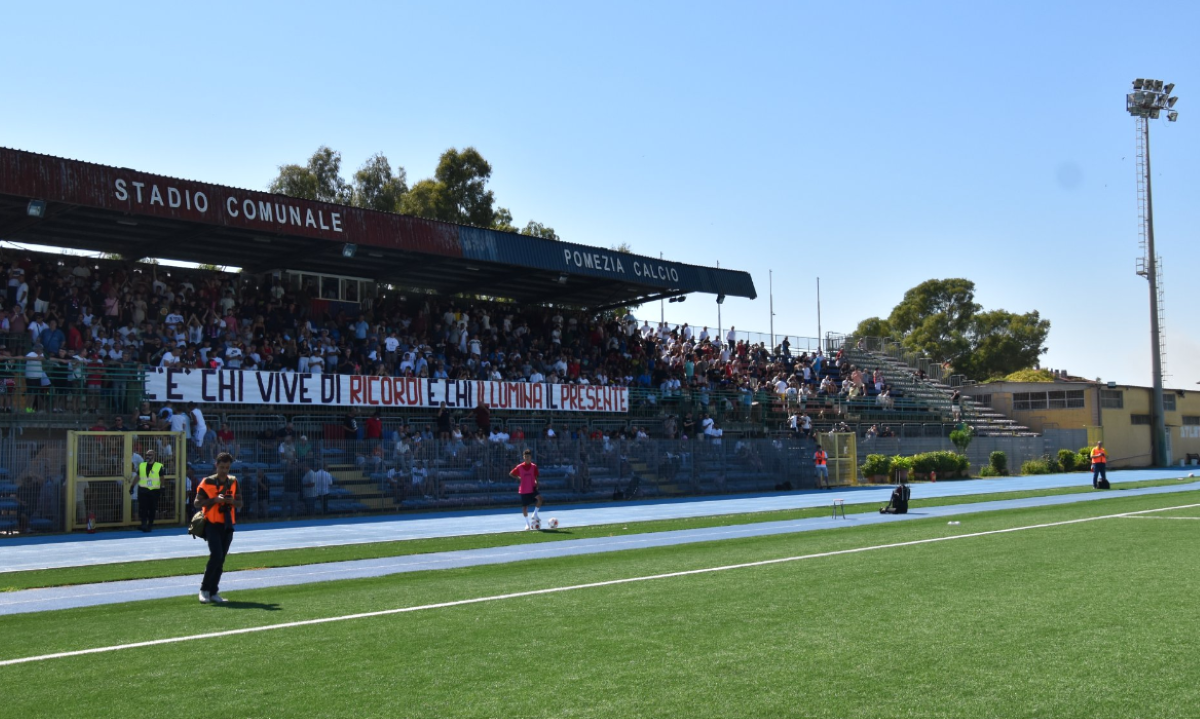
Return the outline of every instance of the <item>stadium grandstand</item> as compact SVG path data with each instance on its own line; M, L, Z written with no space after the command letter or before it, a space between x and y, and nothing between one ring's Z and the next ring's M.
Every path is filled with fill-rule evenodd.
M190 181L0 148L0 240L89 252L90 257L6 248L0 258L7 283L0 324L0 532L129 526L136 514L121 481L147 448L167 458L167 489L178 501L162 511L166 521L179 521L186 489L210 470L216 453L230 450L248 492L245 517L258 519L508 504L516 500L507 473L526 446L535 450L545 495L552 502L765 491L813 487L812 453L821 436L857 438L830 453L853 476L862 452L902 439L944 441L959 414L937 370L866 339L757 338L730 330L640 321L627 308L694 293L755 298L748 273L653 259L617 251ZM1024 429L968 409L968 418L982 435L1021 436ZM148 258L195 263L198 267L168 267Z

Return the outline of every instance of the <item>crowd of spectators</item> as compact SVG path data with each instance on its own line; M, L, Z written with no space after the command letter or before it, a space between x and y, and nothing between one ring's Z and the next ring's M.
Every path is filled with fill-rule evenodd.
M635 321L632 316L388 291L363 292L357 303L326 301L315 276L300 284L291 276L237 274L99 259L25 254L2 263L8 279L6 302L0 317L0 360L0 411L12 411L19 393L23 411L130 411L142 397L138 368L175 367L612 385L632 387L635 406L669 418L651 429L655 436L705 435L703 430L687 432L682 417L669 408L686 400L697 409L730 421L750 419L754 406L766 403L786 411L806 408L819 414L819 420L838 418L845 400L873 401L879 409L893 409L896 393L879 371L851 366L840 353L830 358L818 352L792 353L787 338L774 348L738 339L732 327L723 339L708 328Z

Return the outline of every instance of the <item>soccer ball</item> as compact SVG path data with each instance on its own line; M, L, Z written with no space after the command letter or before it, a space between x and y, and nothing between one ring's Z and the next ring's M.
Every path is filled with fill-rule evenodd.
M548 528L553 529L557 529L559 523L556 518L550 518L548 521Z
M540 519L535 516L530 519L530 525L531 529L536 530L540 530Z

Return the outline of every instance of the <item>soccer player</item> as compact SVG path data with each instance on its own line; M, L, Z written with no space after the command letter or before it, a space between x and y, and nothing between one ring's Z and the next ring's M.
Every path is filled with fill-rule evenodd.
M538 491L538 466L531 461L532 451L526 448L523 453L523 461L510 471L510 476L519 480L518 492L521 499L523 515L526 523L526 530L531 529L529 510L530 505L534 506L532 518L538 519L538 511L542 505L542 499Z

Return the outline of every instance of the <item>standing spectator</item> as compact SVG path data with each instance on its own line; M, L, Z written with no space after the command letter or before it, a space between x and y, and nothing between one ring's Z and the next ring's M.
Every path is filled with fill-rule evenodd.
M50 384L50 380L45 370L43 348L40 343L35 343L26 357L25 370L26 389L29 402L25 409L27 413L41 410L41 395L45 392L44 388Z
M219 584L223 571L223 565L233 538L237 510L242 508L242 500L239 495L237 479L228 473L234 458L226 452L216 457L216 472L202 480L197 488L197 506L205 513L206 527L205 537L210 553L198 597L201 604L206 604L210 602L222 603L226 600L219 595Z
M187 413L173 412L168 419L169 431L181 433L186 437L190 436L189 427L189 421Z
M206 423L202 412L195 402L191 402L188 406L188 414L191 425L194 445L197 450L202 449L208 432Z
M293 463L298 460L298 456L295 444L291 436L287 436L280 444L278 450L278 458L280 462L287 463Z
M286 518L293 518L297 516L298 510L301 505L301 495L303 479L303 464L296 462L291 462L286 467L283 479L283 513Z
M450 439L452 418L445 402L441 402L435 421L438 433L437 437L439 441L447 441Z
M190 519L195 507L196 488L199 482L196 478L195 471L190 465L186 470L185 499L185 518Z
M958 423L961 419L961 393L956 389L951 396L951 405L954 421Z
M217 439L216 441L218 453L224 452L228 453L232 456L237 457L239 448L234 434L230 429L228 423L222 423L221 428L217 433Z
M352 407L343 418L343 431L344 439L348 441L357 441L360 439L359 428L356 418L356 410Z
M378 444L382 437L382 422L380 410L376 410L374 414L365 420L365 439L369 441L372 445Z
M818 489L830 489L828 474L827 459L827 455L820 444L818 444L814 453L814 463L816 471Z
M322 514L328 514L328 499L333 486L334 479L319 461L314 463L313 468L304 476L305 484L306 502L310 516L314 513L319 502Z
M480 401L474 411L475 420L477 427L485 433L490 433L491 426L490 423L490 412L487 403Z

